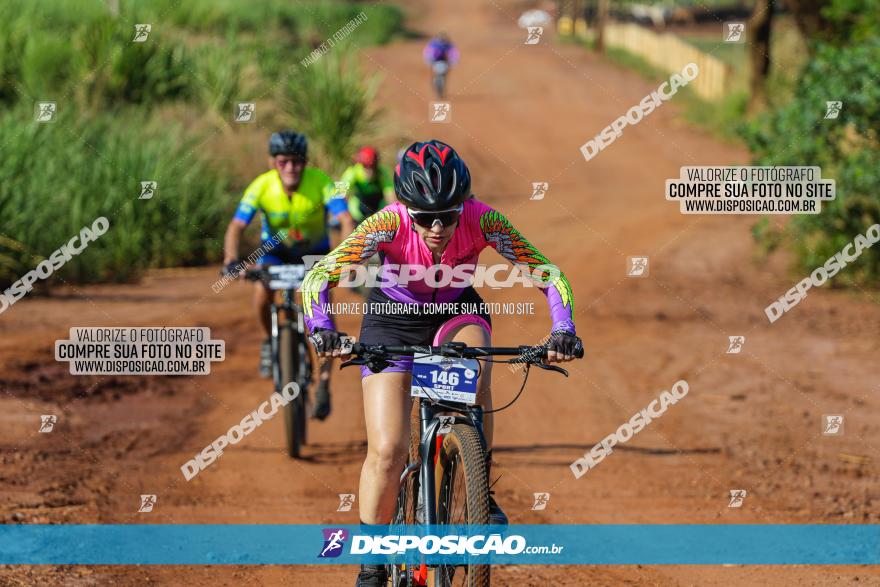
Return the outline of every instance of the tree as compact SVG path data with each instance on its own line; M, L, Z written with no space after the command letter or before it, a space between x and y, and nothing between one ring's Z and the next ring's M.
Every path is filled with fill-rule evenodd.
M596 43L595 47L597 52L603 53L605 49L604 36L604 29L606 22L607 24L609 9L609 0L598 0L598 3L596 19L596 28L597 30Z
M770 45L772 18L774 12L775 0L756 0L755 7L749 21L747 30L750 36L751 92L749 107L749 111L756 111L765 103L766 99L765 87L770 67Z
M786 0L792 12L796 23L804 38L814 43L820 42L840 45L841 44L868 40L879 33L878 26L880 19L880 0L834 0L830 2L823 0Z

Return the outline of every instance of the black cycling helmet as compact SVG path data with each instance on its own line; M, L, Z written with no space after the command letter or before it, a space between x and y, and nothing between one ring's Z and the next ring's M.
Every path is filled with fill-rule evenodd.
M269 143L269 152L271 156L282 155L297 155L306 158L308 153L308 143L305 135L289 130L283 130L272 134Z
M425 142L417 142L407 148L395 170L394 179L394 186L398 199L407 207L428 211L438 211L453 208L465 201L470 195L471 178L467 166L452 147L436 139Z

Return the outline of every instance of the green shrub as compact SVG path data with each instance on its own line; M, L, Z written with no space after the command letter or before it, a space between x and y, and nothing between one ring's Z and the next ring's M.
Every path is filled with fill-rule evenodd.
M71 99L76 108L106 109L125 103L152 104L158 101L184 96L187 89L187 72L190 67L183 46L153 40L143 43L132 43L134 28L129 20L112 18L103 2L76 0L68 2L47 1L34 3L21 0L6 0L0 10L0 72L3 76L0 88L0 98L8 103L53 100L62 103Z
M38 99L57 95L59 88L63 88L69 79L77 79L79 71L74 67L74 56L70 50L69 39L43 36L30 36L25 46L20 66L20 81L25 91L34 99Z
M190 129L206 129L205 119L221 117L228 122L235 100L257 96L270 103L280 93L292 102L289 109L314 140L318 153L335 165L348 161L356 141L375 119L369 105L375 90L342 56L356 46L385 42L402 28L402 12L396 7L356 2L297 2L289 0L120 0L120 15L111 15L108 0L3 0L0 4L0 219L0 287L18 278L101 214L110 218L111 230L65 266L57 277L76 282L131 279L146 267L202 263L220 257L222 232L235 201L227 193L227 175L190 153L206 136L190 136L167 122L170 117L197 112L198 119L181 121ZM305 69L299 62L312 50L310 41L323 42L363 10L368 18L319 62ZM59 119L53 124L32 123L35 100L57 101ZM159 189L152 200L136 200L141 180L158 180ZM135 22L153 25L148 41L132 43ZM246 143L257 130L236 128ZM202 108L178 107L183 100ZM278 114L270 107L265 122Z
M339 51L331 50L309 66L297 68L291 76L286 89L286 108L298 128L302 129L318 147L321 154L332 171L339 171L349 161L356 146L373 127L379 114L371 106L377 87L378 80L367 83L353 59L342 57Z
M192 154L198 139L185 137L174 126L149 124L144 116L126 110L124 124L111 114L73 121L73 115L60 110L56 123L42 124L32 122L32 111L23 107L0 114L0 134L6 139L0 150L0 214L4 223L0 236L0 287L6 287L100 215L110 219L111 230L62 268L58 276L78 282L121 281L130 279L147 267L197 264L220 258L223 227L233 204L229 197L227 177ZM141 180L155 180L159 184L154 198L138 200Z
M257 2L243 2L239 0L189 0L168 6L168 17L174 25L188 30L223 34L248 32L264 35L276 29L285 32L291 38L291 45L307 40L325 40L362 11L366 13L368 19L351 34L362 45L384 43L402 29L403 15L399 8L388 5L332 1L316 2L292 2L288 0L264 0ZM152 0L146 3L151 5L154 12L159 10L159 2Z
M880 87L876 82L880 74L880 38L860 44L845 46L818 45L815 56L808 62L798 82L793 101L760 117L748 129L746 137L759 165L814 165L822 167L822 177L836 179L836 200L823 205L820 215L795 216L789 231L800 269L810 271L873 224L880 222L880 136ZM880 278L880 253L870 250L845 272L847 278L859 283L876 283ZM843 108L837 119L825 119L826 101L843 100Z

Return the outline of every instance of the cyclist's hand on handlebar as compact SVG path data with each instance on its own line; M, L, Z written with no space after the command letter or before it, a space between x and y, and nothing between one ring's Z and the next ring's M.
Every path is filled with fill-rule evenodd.
M574 359L576 354L583 355L583 344L580 338L569 332L561 331L552 333L546 345L547 351L547 363L570 361Z
M241 272L243 268L240 261L233 259L224 265L220 272L221 276L230 276L237 277Z
M309 338L314 346L319 356L323 358L330 357L337 357L346 354L350 354L351 348L343 349L342 338L348 336L344 333L335 331L336 330L316 328Z

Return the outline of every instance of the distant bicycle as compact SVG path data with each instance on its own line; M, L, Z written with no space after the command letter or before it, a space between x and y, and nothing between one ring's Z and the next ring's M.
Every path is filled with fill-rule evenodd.
M446 76L449 70L449 64L445 61L437 61L432 64L433 82L434 91L439 100L443 100L445 96Z
M263 281L272 291L282 291L282 300L280 304L273 301L270 307L271 315L271 340L272 374L275 392L279 394L288 383L295 382L299 388L299 394L284 407L285 433L288 455L293 458L301 458L302 448L307 443L307 414L308 392L312 376L312 359L308 348L302 309L296 302L295 295L305 277L306 267L301 264L288 265L277 265L248 269L244 276L250 281Z
M351 345L353 358L341 366L369 365L376 366L404 356L414 357L412 395L420 398L418 427L413 426L408 464L401 473L397 506L392 525L486 525L490 524L488 469L483 423L483 409L476 403L476 381L479 371L479 360L524 365L525 375L521 389L510 403L494 412L507 408L517 400L525 387L531 365L568 376L566 369L542 362L548 352L544 346L494 347L469 347L461 342L450 342L439 347L367 345L356 343ZM469 587L487 587L490 583L490 565L453 565L394 564L387 567L391 587L407 587L421 585L444 587L459 585ZM494 356L513 356L517 358L499 361L486 358ZM575 356L583 358L583 348Z
M433 87L438 100L445 100L446 92L446 82L450 67L458 62L459 58L459 52L446 34L441 32L435 37L430 40L423 50L423 60L431 66Z

